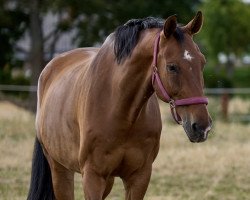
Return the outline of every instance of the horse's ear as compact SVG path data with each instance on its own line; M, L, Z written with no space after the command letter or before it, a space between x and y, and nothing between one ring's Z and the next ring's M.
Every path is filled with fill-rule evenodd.
M165 22L164 25L164 34L166 38L168 38L176 31L177 23L177 16L175 15L171 15L173 16L168 17Z
M202 26L203 22L203 16L201 11L198 11L196 15L186 26L186 28L191 35L193 35L199 32Z

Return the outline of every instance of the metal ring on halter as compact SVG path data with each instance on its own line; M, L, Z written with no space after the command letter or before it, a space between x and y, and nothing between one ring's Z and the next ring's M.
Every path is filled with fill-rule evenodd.
M174 99L172 99L168 102L171 108L175 108L176 107Z
M155 64L153 67L153 72L156 73L158 72L158 69Z
M173 117L173 118L176 122L177 123L181 125L182 125L182 120L178 114L176 110L176 107L171 107L170 105L171 110L170 108L171 112L171 113Z

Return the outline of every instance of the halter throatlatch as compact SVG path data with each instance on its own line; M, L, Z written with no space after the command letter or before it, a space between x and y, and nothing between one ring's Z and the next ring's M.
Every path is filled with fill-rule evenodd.
M158 87L166 102L170 104L171 112L174 119L178 124L182 124L182 121L176 110L176 107L179 106L183 106L201 104L208 104L208 98L204 97L194 97L176 100L172 99L168 94L166 90L163 85L158 72L157 63L158 52L159 50L160 33L159 33L156 38L154 45L153 63L152 65L153 69L152 80L152 85L154 85L155 80L156 82Z

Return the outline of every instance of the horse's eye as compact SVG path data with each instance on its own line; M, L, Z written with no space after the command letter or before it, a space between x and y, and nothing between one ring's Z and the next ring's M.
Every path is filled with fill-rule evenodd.
M172 73L178 73L179 69L177 65L173 64L169 64L169 66L168 64L166 68L168 69L166 70Z

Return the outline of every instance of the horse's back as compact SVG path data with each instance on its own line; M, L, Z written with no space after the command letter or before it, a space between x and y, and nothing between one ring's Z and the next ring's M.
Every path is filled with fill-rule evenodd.
M39 107L42 100L44 92L46 92L53 81L54 81L59 78L66 73L66 71L70 72L76 68L81 68L81 71L84 73L91 62L93 58L97 53L100 50L97 48L80 48L60 54L50 61L47 65L43 70L39 78L38 87L38 97L39 103L38 105Z

